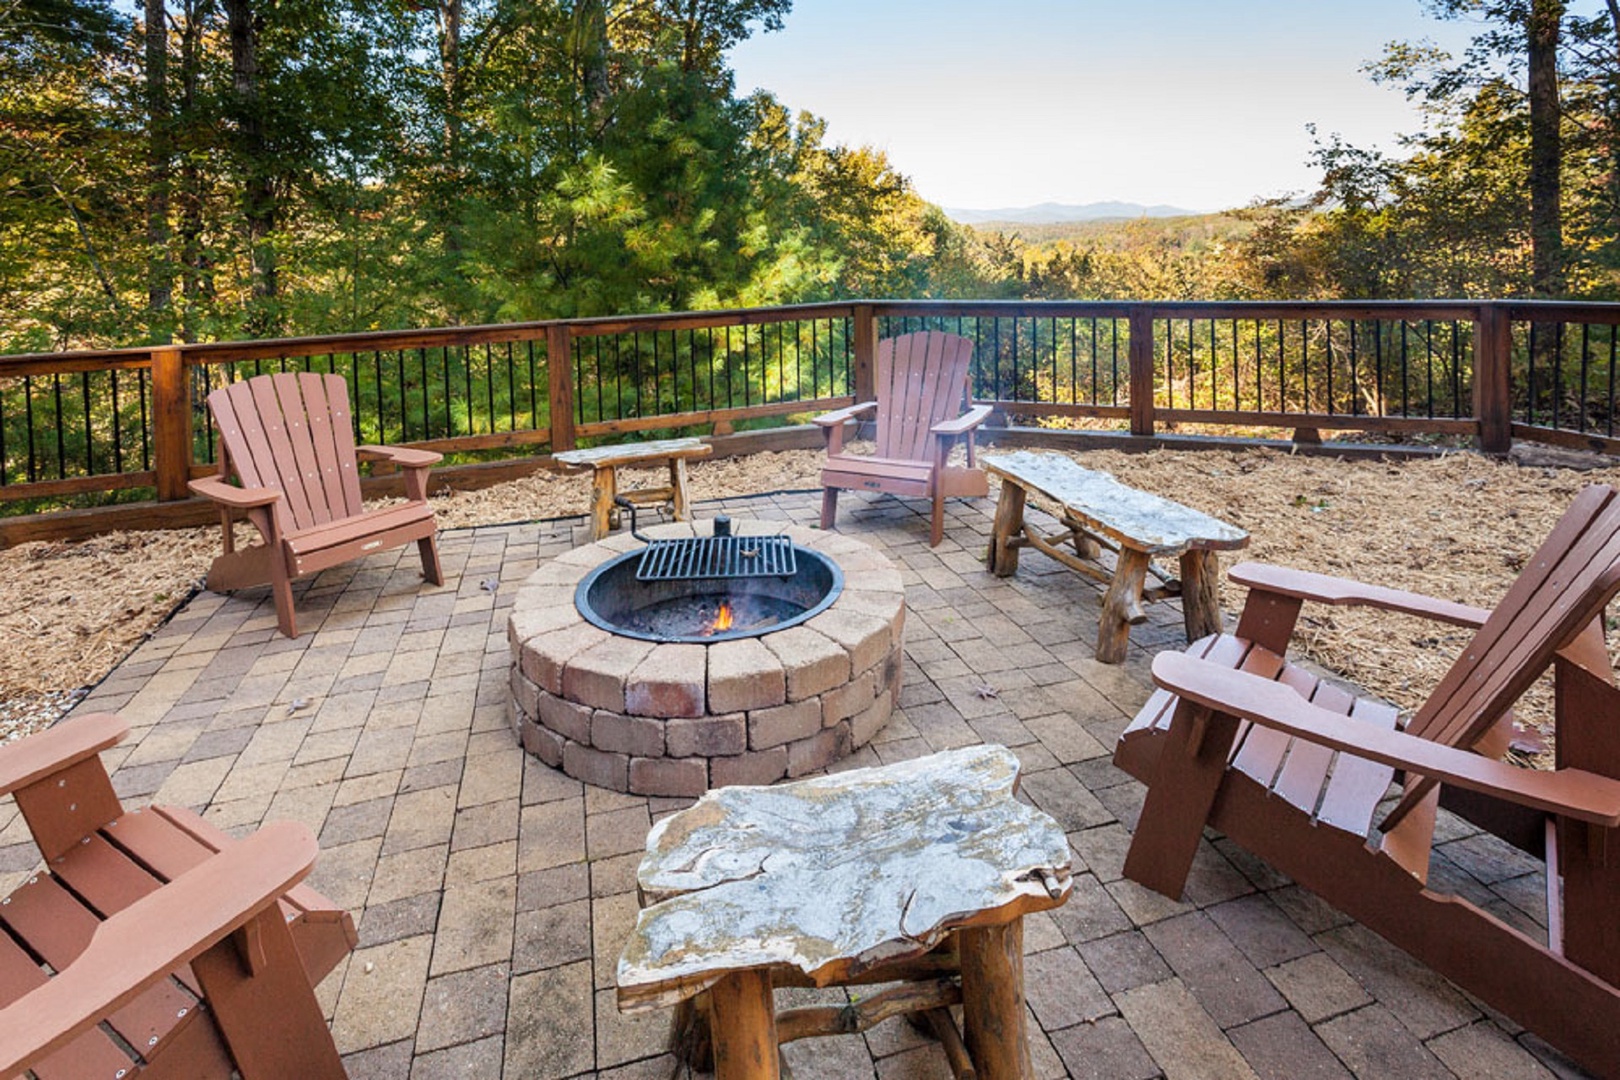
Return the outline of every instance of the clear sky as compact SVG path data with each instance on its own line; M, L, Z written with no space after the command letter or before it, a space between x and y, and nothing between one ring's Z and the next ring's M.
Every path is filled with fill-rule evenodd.
M808 110L827 120L830 141L880 147L928 200L950 207L981 208L1118 200L1206 211L1244 205L1254 198L1313 190L1308 123L1358 144L1394 149L1396 134L1419 129L1418 113L1398 88L1374 85L1360 69L1391 41L1424 39L1458 50L1479 26L1428 18L1419 0L1165 0L1150 4L1103 0L797 0L782 32L754 36L731 54L739 93L768 89L792 110Z

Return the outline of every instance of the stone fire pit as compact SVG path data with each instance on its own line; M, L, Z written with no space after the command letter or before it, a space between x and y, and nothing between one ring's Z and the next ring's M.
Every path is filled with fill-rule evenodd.
M867 743L890 717L901 682L904 600L900 572L888 558L855 538L791 526L784 531L798 545L820 552L840 565L844 589L828 609L797 626L744 638L707 643L652 642L610 632L587 622L575 605L575 589L591 570L642 543L625 533L564 553L536 571L520 589L507 628L512 655L511 720L523 747L551 766L592 785L644 795L697 796L712 786L767 783L821 769ZM710 535L710 522L664 524L645 530L655 540ZM738 521L739 536L782 533L779 523Z

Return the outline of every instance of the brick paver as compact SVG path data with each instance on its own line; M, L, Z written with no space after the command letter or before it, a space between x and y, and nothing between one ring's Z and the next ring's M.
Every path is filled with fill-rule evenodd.
M323 846L312 884L353 910L362 945L319 989L352 1077L667 1077L667 1013L623 1019L612 1005L615 958L636 910L634 870L648 826L690 799L630 796L578 783L521 751L510 733L507 613L528 575L585 541L584 518L446 532L441 540L446 586L425 586L412 556L390 553L328 571L296 589L303 637L282 640L265 590L195 596L80 706L123 711L135 728L130 741L105 757L122 794L189 805L238 835L276 817L305 821ZM1069 830L1077 877L1067 906L1028 921L1025 951L1037 1077L1571 1075L1568 1065L1535 1039L1503 1027L1448 983L1222 839L1202 843L1185 902L1171 902L1122 878L1121 866L1143 791L1108 761L1116 736L1147 694L1151 650L1181 643L1179 609L1155 604L1120 666L1092 659L1100 588L1028 551L1015 578L992 578L978 561L991 526L991 500L948 503L944 543L927 548L926 503L850 495L838 526L892 558L906 597L902 686L886 725L836 769L892 762L983 740L1011 745L1025 766L1023 793ZM798 705L848 674L843 623L826 619L752 649L771 659L774 681L715 679L730 728L669 731L669 740L750 749L722 779L763 783L821 764L781 746L826 722ZM898 1020L864 1034L792 1044L787 1057L800 1076L907 1078L948 1076L940 1049ZM1450 882L1533 928L1543 917L1538 867L1457 822L1448 824L1435 858ZM580 708L579 724L624 722L623 675L650 662L643 644L602 646L582 634L579 671L598 713ZM813 524L820 508L815 493L789 493L701 505L697 512ZM0 819L0 883L12 888L33 864L24 828L9 805ZM641 759L643 732L621 723L589 766L614 777ZM527 672L530 685L555 693L563 673L557 664ZM692 673L655 664L669 694L683 691ZM855 672L884 660L881 641ZM879 608L850 618L901 620Z

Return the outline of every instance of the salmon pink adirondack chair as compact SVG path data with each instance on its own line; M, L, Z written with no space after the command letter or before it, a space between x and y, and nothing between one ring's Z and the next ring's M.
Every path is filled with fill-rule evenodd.
M814 422L823 428L828 456L821 479L824 490L821 527L833 527L839 489L867 490L932 499L930 547L942 540L944 499L949 496L976 497L988 494L987 474L976 465L974 431L992 413L990 406L969 406L969 377L973 346L970 340L956 335L931 331L908 334L879 342L875 359L876 401L857 404L816 417ZM871 456L846 454L843 447L845 422L875 411L877 451ZM956 439L966 436L967 460L965 468L946 464Z
M280 373L234 382L209 394L207 403L221 436L220 475L191 481L190 490L217 503L223 528L224 551L208 571L207 587L220 592L270 583L281 632L290 638L298 636L290 582L295 578L414 541L418 544L424 577L434 584L443 584L433 513L426 500L428 471L443 455L418 449L354 445L346 383L339 375L314 373ZM403 469L407 503L366 511L361 500L357 461L387 461ZM258 529L264 543L236 551L231 520L242 514Z
M236 842L187 809L155 806L125 813L98 755L122 739L129 726L117 715L93 714L68 718L50 730L0 748L0 793L12 793L46 864L0 904L0 1077L31 1069L38 1078L191 1077L334 1080L346 1075L313 989L357 944L349 915L301 883L318 855L310 830L290 821L269 824Z
M1126 876L1175 898L1180 895L1206 823L1601 1075L1620 1076L1620 699L1604 638L1604 609L1620 589L1620 496L1609 487L1589 487L1577 498L1494 611L1257 563L1237 566L1229 576L1250 589L1235 635L1215 635L1155 659L1152 672L1160 688L1120 738L1114 761L1150 786L1124 867ZM1353 696L1287 661L1284 654L1301 605L1306 600L1334 605L1367 605L1476 629L1452 667L1404 729L1391 706ZM1536 939L1428 878L1438 805L1446 806L1546 863L1548 929ZM1550 665L1555 673L1556 770L1536 771L1498 760L1509 747L1512 705ZM1394 779L1400 794L1372 825Z

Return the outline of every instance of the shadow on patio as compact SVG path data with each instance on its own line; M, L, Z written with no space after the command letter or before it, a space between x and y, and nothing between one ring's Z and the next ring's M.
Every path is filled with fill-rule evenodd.
M133 735L105 757L121 796L187 805L238 834L273 818L303 821L319 835L323 854L310 883L355 914L361 946L319 989L351 1077L668 1077L668 1013L621 1019L614 1004L613 970L636 909L634 872L650 822L686 801L628 796L580 785L522 752L509 727L506 615L520 583L543 561L584 540L584 520L577 519L444 532L445 587L420 583L414 553L382 555L319 575L299 593L300 639L281 639L266 590L194 597L78 707L123 712ZM987 500L949 505L944 543L930 550L925 502L849 498L839 526L886 552L904 572L908 610L901 706L873 742L836 768L885 763L982 741L1009 745L1023 762L1023 795L1061 822L1074 847L1075 891L1066 907L1026 919L1026 972L1035 1068L1039 1077L1505 1075L1576 1074L1553 1050L1492 1018L1452 986L1222 840L1203 843L1183 905L1124 881L1119 870L1144 790L1110 764L1114 740L1148 693L1151 652L1184 641L1176 603L1153 605L1118 667L1093 660L1100 587L1028 551L1015 578L993 578L980 562L994 507ZM1477 903L1541 922L1539 865L1451 818L1442 825L1433 873ZM947 1077L943 1052L897 1019L866 1033L790 1044L786 1058L801 1076ZM698 514L814 523L818 493L782 493L699 505ZM36 859L21 818L9 807L0 856L14 886Z

